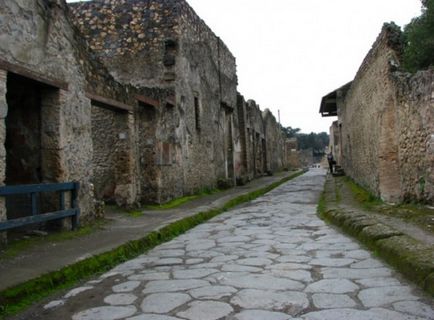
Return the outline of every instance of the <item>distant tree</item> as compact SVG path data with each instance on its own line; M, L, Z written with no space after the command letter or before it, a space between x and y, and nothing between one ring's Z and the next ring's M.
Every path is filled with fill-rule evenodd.
M282 129L288 138L297 138L298 146L299 150L312 149L314 154L323 154L325 148L329 143L329 136L326 132L316 133L312 132L309 134L301 133L299 128L286 127Z
M287 138L291 138L296 137L297 133L302 129L298 128L293 128L289 126L290 127L282 127L283 132L286 134Z
M403 64L404 68L411 72L415 72L415 71L428 68L430 66L434 65L434 0L422 0L422 14L418 17L413 18L409 24L405 26L404 31L405 44L403 56Z

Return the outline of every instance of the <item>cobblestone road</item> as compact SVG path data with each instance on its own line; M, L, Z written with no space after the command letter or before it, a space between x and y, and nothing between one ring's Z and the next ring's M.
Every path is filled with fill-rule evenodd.
M316 216L316 204L324 183L324 171L315 169L241 208L226 213L155 249L148 253L121 265L97 279L93 280L36 310L32 319L108 320L113 319L146 320L173 320L177 319L200 320L228 319L247 320L251 319L276 320L296 319L313 320L397 320L434 319L432 300L404 281L391 269L373 257L357 243L328 226Z

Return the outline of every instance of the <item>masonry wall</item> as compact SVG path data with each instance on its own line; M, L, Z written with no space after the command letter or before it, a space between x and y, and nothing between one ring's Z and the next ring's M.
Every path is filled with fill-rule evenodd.
M149 88L158 88L173 91L173 107L167 108L164 101L157 110L154 134L155 165L152 171L157 183L142 182L142 198L149 201L162 202L181 195L195 192L205 187L215 187L218 181L225 180L231 184L235 182L235 166L238 162L236 152L240 150L239 134L237 130L236 97L236 78L235 59L223 43L194 12L185 1L131 1L124 3L109 1L94 1L71 5L75 23L96 53L105 63L114 77L125 84L133 85L141 94L149 96ZM152 189L156 188L156 192L146 192L147 185L153 184ZM169 154L171 158L169 162L161 160L167 159Z
M276 120L272 113L267 109L262 113L264 124L266 144L266 154L267 170L270 174L286 167L287 163L286 156L285 142L285 138L282 130L280 124Z
M186 102L186 109L185 116L187 136L192 142L185 154L189 157L199 161L186 161L186 181L196 189L200 184L213 185L217 181L222 181L226 180L229 185L235 183L235 149L239 139L236 125L237 120L236 93L237 81L235 59L226 46L195 13L186 2L182 1L183 5L180 8L180 42L179 50L180 58L176 65L177 74L179 78L177 82L177 95L183 95ZM194 95L199 95L200 115L200 130L194 129L195 123ZM204 149L209 151L204 153Z
M52 1L50 8L47 1L38 0L25 2L12 0L6 0L1 3L2 14L0 50L0 55L3 60L0 66L2 70L0 103L2 128L0 135L1 146L4 150L4 142L6 134L5 122L8 112L8 107L5 95L7 94L7 72L12 70L25 76L40 79L48 79L54 83L66 83L68 88L53 89L54 94L44 94L46 100L42 103L41 116L41 141L43 157L41 168L43 182L79 181L81 185L79 196L79 203L84 218L92 214L92 195L90 187L92 146L90 128L90 101L85 96L84 91L85 75L81 69L74 41L74 33L64 13L66 9L65 3ZM2 169L0 175L1 183L5 178L5 152L3 150Z
M380 35L365 59L358 72L339 112L339 118L342 123L342 162L345 172L376 195L389 202L397 202L405 200L433 201L433 155L432 151L433 117L433 70L418 73L414 76L397 72L396 67L399 63L399 53L401 49L400 32L394 25L385 25Z
M396 123L394 104L394 93L392 84L389 77L389 59L396 59L395 51L388 45L388 30L385 30L379 37L360 68L346 97L345 104L341 114L342 124L343 166L346 173L352 177L359 183L373 191L377 195L382 195L391 201L399 191L399 177L394 173L398 172L396 135L393 134ZM392 174L380 182L380 174L383 168ZM384 190L380 191L381 185ZM390 169L387 169L387 162Z
M401 188L400 199L410 201L414 200L431 203L434 203L434 70L421 71L413 76L401 73L395 73L394 76L397 93L398 117L399 156L401 183Z
M336 165L340 166L342 162L342 154L341 150L342 146L341 141L341 135L342 135L340 126L339 121L334 121L330 127L329 130L330 141L329 142L329 148L328 152L332 152L333 154L334 160L336 161Z

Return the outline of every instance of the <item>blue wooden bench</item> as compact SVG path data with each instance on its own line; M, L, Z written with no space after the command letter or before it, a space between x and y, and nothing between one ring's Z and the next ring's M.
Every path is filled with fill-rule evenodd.
M30 195L31 201L31 212L27 215L23 217L8 220L0 223L0 232L6 230L31 224L70 217L72 221L72 229L79 227L79 219L80 211L77 200L79 186L79 182L67 182L65 183L52 183L42 184L22 185L4 186L0 187L0 196L4 197L27 194ZM59 211L44 213L39 213L39 209L37 204L39 196L41 192L58 192ZM70 192L71 196L71 208L65 209L65 192Z

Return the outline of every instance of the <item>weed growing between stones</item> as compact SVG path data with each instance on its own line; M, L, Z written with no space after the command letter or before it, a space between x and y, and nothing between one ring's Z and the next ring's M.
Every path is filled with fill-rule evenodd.
M374 208L376 206L383 204L383 202L379 198L372 194L361 186L359 185L350 178L346 176L343 180L349 187L353 194L355 198L362 206L364 208L369 210Z

